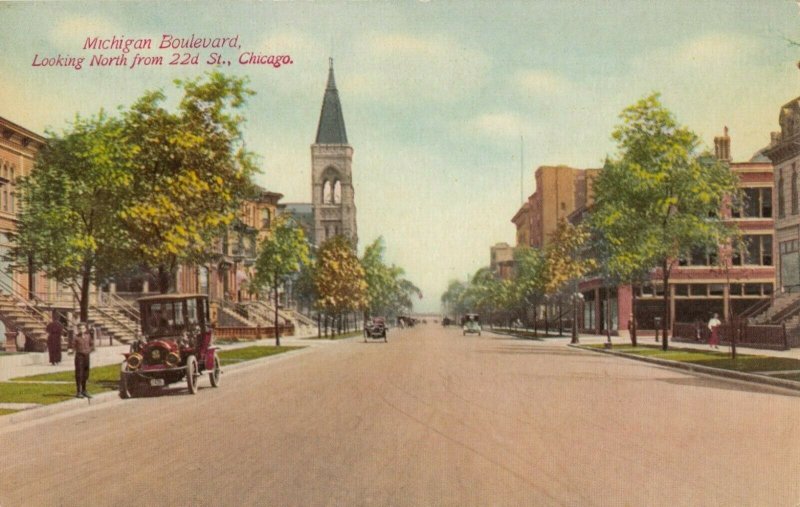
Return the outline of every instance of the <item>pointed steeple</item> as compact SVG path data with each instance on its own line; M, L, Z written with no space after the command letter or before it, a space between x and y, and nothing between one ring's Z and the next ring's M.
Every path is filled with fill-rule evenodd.
M322 106L315 144L347 144L347 139L345 125L341 106L335 82L333 68L333 59L329 57L329 75Z

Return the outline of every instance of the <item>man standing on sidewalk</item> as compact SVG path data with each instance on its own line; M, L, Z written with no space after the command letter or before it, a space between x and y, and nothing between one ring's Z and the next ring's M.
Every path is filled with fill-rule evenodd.
M90 364L90 355L94 348L94 337L85 323L79 323L73 342L75 357L75 378L77 391L76 398L92 398L86 389L86 384L89 376Z

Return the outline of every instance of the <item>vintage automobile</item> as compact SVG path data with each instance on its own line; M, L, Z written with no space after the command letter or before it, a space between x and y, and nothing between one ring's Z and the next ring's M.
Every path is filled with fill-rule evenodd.
M168 294L139 298L142 338L132 344L121 365L119 389L121 398L129 398L145 392L147 388L157 388L185 380L189 393L196 394L200 375L208 371L211 386L219 387L221 370L216 347L212 346L213 338L209 320L208 296L197 294Z
M468 334L478 334L478 336L481 336L481 332L480 319L478 314L470 313L472 314L466 314L462 319L462 325L463 335L465 336Z
M387 340L387 332L385 319L381 317L374 317L365 322L364 333L365 342L369 338L383 338L386 343Z

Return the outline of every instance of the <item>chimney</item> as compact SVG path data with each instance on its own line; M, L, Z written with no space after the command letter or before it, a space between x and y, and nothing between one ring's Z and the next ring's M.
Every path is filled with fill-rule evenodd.
M722 161L731 162L730 151L730 138L728 135L728 129L725 125L723 136L714 138L715 152L716 158Z

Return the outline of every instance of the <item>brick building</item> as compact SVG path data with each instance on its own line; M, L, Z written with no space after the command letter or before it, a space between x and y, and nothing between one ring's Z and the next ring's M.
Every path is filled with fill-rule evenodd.
M726 128L723 135L715 138L715 154L736 173L745 199L741 206L723 212L722 216L736 223L742 232L744 247L730 254L728 263L717 262L718 257L728 254L722 249L712 252L696 251L673 267L668 288L673 321L684 322L707 321L714 312L722 316L738 316L771 298L775 289L775 252L773 212L775 205L773 191L773 166L761 151L745 162L732 162L730 158L730 139ZM651 283L638 287L624 286L607 288L600 278L588 278L580 283L579 289L584 299L580 320L583 330L599 333L604 332L607 326L607 306L610 306L610 330L627 329L632 307L631 298L635 289L637 300L637 324L639 329L655 329L655 319L661 317L663 309L663 289L659 270L654 270ZM570 218L575 222L592 207L591 192L587 192L587 198L578 203L576 211ZM589 174L589 187L592 178L596 173Z

